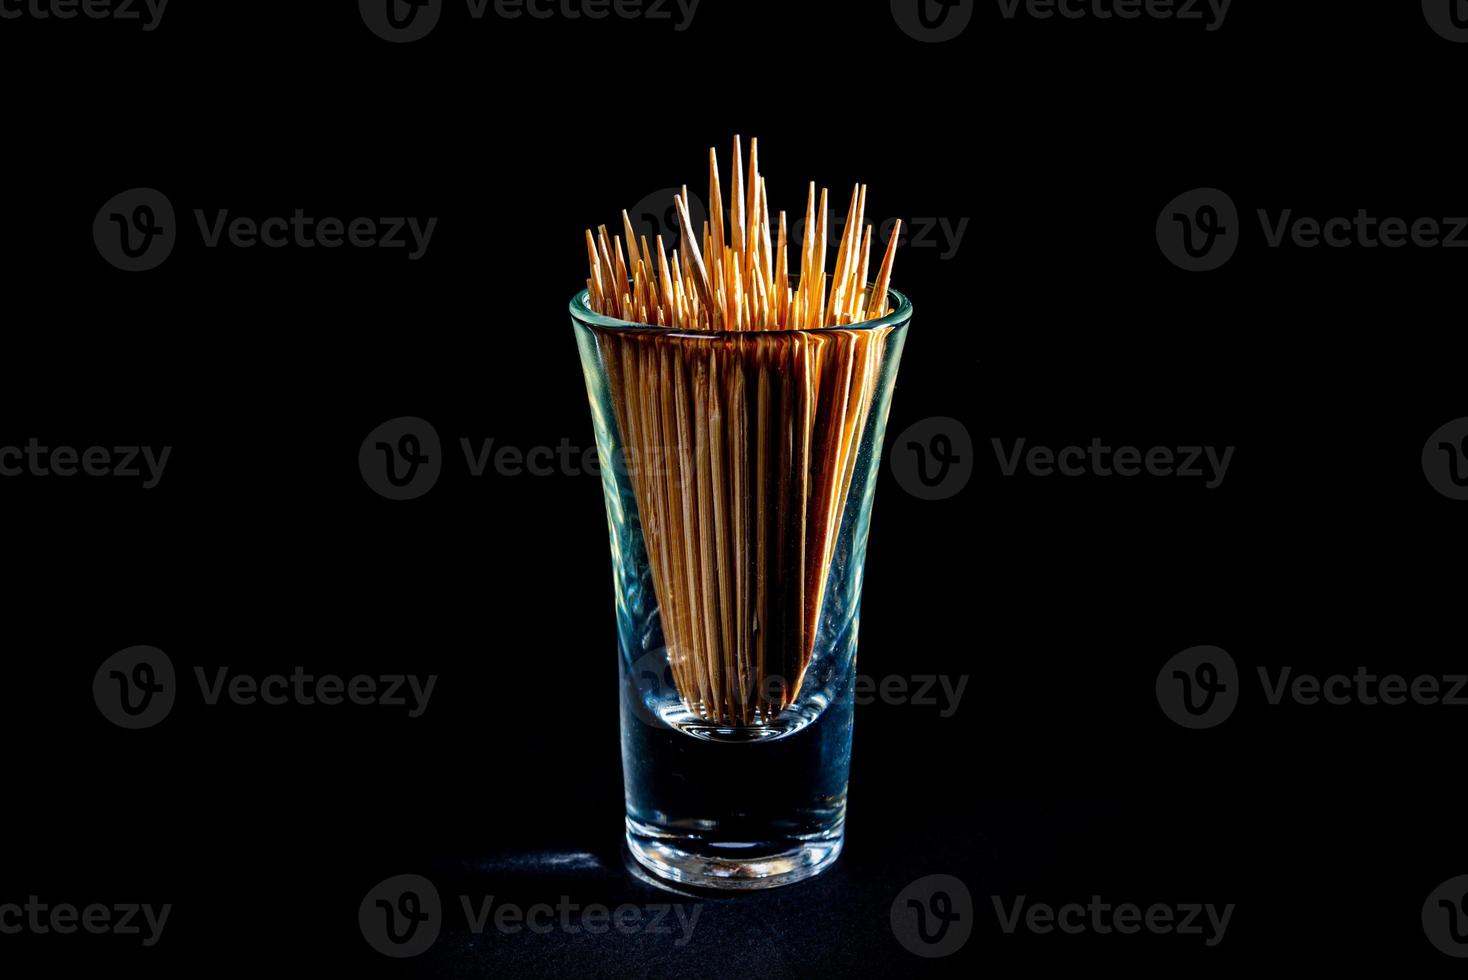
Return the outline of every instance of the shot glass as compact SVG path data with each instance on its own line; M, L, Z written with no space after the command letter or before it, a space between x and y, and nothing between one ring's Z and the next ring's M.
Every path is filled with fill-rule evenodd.
M627 845L637 862L657 876L679 883L722 889L768 888L812 877L835 861L843 845L852 734L854 679L862 580L873 498L893 386L912 312L908 299L892 290L887 317L857 325L804 330L704 332L632 325L594 313L583 290L570 305L595 430L609 529L616 608Z

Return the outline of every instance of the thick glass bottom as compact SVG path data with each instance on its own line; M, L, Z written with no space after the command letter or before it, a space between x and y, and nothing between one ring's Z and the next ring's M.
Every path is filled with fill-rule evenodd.
M780 845L714 843L692 836L670 835L627 818L626 838L630 852L640 865L660 878L685 885L722 890L751 890L773 888L795 883L817 875L832 865L842 850L844 834L841 826L817 840L784 842Z

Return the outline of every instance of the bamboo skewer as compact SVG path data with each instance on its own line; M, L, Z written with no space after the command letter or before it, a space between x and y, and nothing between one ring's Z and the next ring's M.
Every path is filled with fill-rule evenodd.
M855 184L827 275L829 192L810 183L800 241L792 240L786 211L772 212L756 139L750 141L748 158L735 138L726 212L716 150L709 150L709 222L694 229L686 186L674 196L679 235L670 250L660 236L639 236L625 211L619 236L602 226L586 232L589 304L602 315L664 330L608 332L602 351L674 683L686 707L703 720L734 727L765 724L793 703L819 650L820 623L889 329L845 329L885 316L900 222L889 240L874 282L869 282L874 227L866 223L867 185Z

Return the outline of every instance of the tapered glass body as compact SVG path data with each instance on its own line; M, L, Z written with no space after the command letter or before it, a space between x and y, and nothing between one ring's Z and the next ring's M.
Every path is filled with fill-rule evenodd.
M719 888L763 888L802 879L829 865L841 850L846 812L858 624L867 539L885 424L912 307L894 291L889 316L860 326L797 331L700 332L634 327L592 313L583 292L572 301L571 314L590 402L608 517L617 621L622 747L629 849L643 866L668 880Z

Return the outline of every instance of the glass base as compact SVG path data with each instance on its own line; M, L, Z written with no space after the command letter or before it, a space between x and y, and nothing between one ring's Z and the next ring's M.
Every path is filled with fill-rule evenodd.
M751 890L773 888L795 883L819 874L835 862L843 847L844 833L839 829L831 836L781 849L757 848L753 845L714 844L692 837L675 837L655 832L628 818L626 838L630 852L638 863L657 877L684 885L721 890Z

